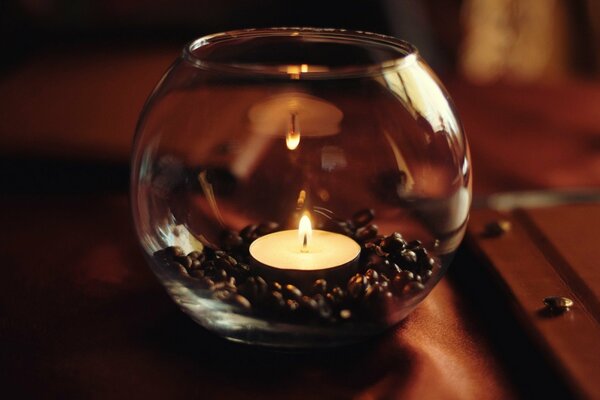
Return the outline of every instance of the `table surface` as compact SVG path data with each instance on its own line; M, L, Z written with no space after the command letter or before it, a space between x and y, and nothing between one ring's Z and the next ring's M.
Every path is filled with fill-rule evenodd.
M543 363L543 358L533 350L498 297L484 285L478 266L465 251L455 262L450 273L412 315L385 334L359 346L309 353L281 353L226 342L193 323L173 304L145 264L133 233L125 187L108 185L69 190L69 180L44 183L46 160L61 159L58 172L82 165L97 172L99 181L112 181L111 172L123 173L135 121L144 99L176 53L173 49L39 55L44 62L29 62L0 78L0 145L3 162L2 183L11 182L0 199L3 233L0 248L4 263L0 289L0 358L3 388L23 394L50 397L168 397L201 396L205 398L392 398L499 399L566 393L553 370ZM450 80L449 86L470 137L474 163L476 195L506 190L600 185L600 125L593 104L600 104L600 85L580 82L541 87L474 87Z
M197 395L212 397L256 398L307 397L333 398L394 396L448 398L513 398L513 388L476 321L464 308L464 300L447 280L442 281L420 307L403 323L383 336L361 346L310 354L277 353L229 343L214 336L192 322L171 302L145 264L137 247L131 227L126 196L93 196L76 198L70 197L15 198L2 203L7 211L2 223L8 233L1 243L6 268L0 284L4 377L6 381L26 392L77 396L135 395L154 397Z

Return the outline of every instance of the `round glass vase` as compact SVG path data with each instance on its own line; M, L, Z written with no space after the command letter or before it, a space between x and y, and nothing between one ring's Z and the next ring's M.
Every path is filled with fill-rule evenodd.
M136 230L150 267L179 307L199 324L231 340L261 345L294 348L332 346L358 341L380 332L404 319L442 278L464 234L471 201L471 171L467 141L448 94L412 44L379 34L330 29L277 28L226 32L202 37L186 46L152 92L139 119L132 156L131 199Z

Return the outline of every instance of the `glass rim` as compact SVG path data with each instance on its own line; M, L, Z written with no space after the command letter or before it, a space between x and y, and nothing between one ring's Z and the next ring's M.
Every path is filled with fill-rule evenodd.
M409 42L389 36L376 33L333 28L291 27L275 27L273 28L257 28L234 30L202 36L188 43L184 48L182 56L184 60L198 68L239 75L258 76L289 79L324 79L373 76L389 70L396 70L419 58L418 49ZM238 64L230 62L211 61L198 56L195 52L202 47L219 44L241 39L260 38L266 37L298 37L316 39L323 41L378 47L393 51L398 54L385 61L363 64L328 67L324 70L303 70L298 66L292 66L299 68L290 70L281 69L287 65L257 64Z

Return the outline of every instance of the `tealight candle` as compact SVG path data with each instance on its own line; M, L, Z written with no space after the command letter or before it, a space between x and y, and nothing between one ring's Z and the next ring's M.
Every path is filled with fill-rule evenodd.
M295 278L303 280L301 274L307 277L316 273L319 277L323 277L342 268L348 267L348 274L352 273L351 267L359 257L360 249L358 243L349 237L341 234L320 230L313 230L308 216L303 216L300 221L298 230L285 230L266 235L255 240L250 246L249 251L251 256L258 264L269 268L280 275L288 275L293 274Z

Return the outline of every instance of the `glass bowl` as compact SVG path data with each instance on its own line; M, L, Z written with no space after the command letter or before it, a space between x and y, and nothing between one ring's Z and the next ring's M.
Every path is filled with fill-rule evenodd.
M471 200L471 170L467 142L448 94L412 44L379 34L330 29L278 28L234 31L206 36L191 42L164 75L148 99L139 119L132 156L131 201L137 234L151 268L181 310L203 326L233 341L288 348L332 346L358 341L378 333L402 320L422 301L443 276L465 232Z

